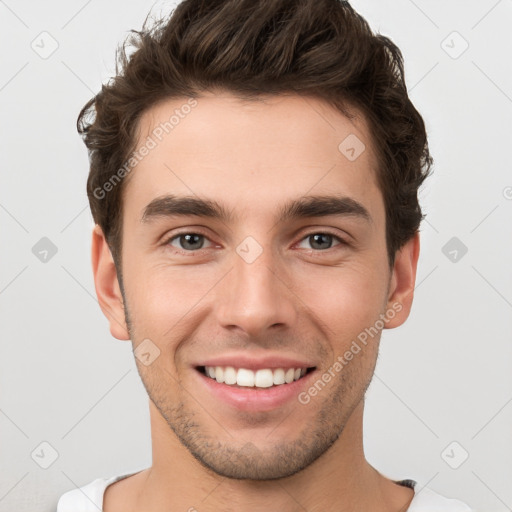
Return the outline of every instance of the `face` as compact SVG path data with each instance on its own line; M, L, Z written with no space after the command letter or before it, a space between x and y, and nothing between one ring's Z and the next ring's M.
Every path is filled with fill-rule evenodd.
M96 230L93 259L99 301L110 320L113 336L132 340L135 351L148 352L147 361L135 359L149 397L170 430L199 462L218 474L232 478L271 479L292 475L308 466L336 442L357 405L361 403L374 371L381 328L402 324L409 311L418 247L416 238L399 253L392 269L386 255L384 202L376 180L376 159L364 118L348 119L320 100L295 96L268 97L263 101L246 103L226 93L199 97L194 108L182 109L187 100L166 101L146 112L140 122L139 148L175 110L187 111L134 168L124 189L122 265L124 297L120 296L117 280L109 291L108 276L116 276L101 231Z

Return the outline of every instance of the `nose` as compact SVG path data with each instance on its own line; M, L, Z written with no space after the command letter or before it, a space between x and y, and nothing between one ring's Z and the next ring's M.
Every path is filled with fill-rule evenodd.
M297 311L287 272L280 270L282 266L276 265L270 250L266 248L254 261L249 262L235 252L233 259L234 267L221 283L222 291L217 304L217 313L220 326L226 329L240 331L253 338L264 336L265 332L271 328L276 329L285 329L293 325L297 315Z

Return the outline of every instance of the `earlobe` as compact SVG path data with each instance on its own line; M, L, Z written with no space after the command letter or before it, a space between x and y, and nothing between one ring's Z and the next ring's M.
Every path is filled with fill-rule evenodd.
M118 281L117 272L110 249L100 226L96 224L92 234L92 251L91 258L96 292L99 304L103 313L109 322L111 335L120 340L129 340L130 338L125 319L123 300Z
M388 298L387 311L393 310L394 315L387 315L389 320L386 324L385 328L393 328L402 325L408 317L412 306L416 277L416 273L420 247L419 232L418 232L398 251L397 251L391 277Z

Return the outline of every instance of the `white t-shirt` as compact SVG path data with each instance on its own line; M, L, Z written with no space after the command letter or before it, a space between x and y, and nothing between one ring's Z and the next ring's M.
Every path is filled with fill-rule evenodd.
M106 488L111 484L136 473L136 472L104 479L105 478L99 478L79 488L67 492L60 497L57 506L57 512L99 512L103 511L103 497ZM407 512L474 512L469 506L458 500L444 497L429 489L424 487L415 494ZM413 480L402 480L395 483L414 489L417 483Z

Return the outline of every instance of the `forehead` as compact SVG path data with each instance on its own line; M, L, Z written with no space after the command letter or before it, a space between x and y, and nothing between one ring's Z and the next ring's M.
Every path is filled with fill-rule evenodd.
M349 119L322 100L294 95L261 97L254 101L242 100L228 93L217 94L209 93L191 101L186 98L166 100L146 111L139 121L137 151L144 154L129 175L124 192L125 208L135 207L139 214L152 199L166 194L198 196L217 200L246 217L252 214L264 215L273 204L277 207L290 198L336 192L368 203L368 209L381 207L381 200L376 178L376 159L366 119L354 108L355 118Z

